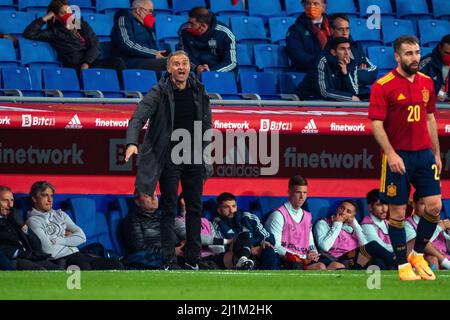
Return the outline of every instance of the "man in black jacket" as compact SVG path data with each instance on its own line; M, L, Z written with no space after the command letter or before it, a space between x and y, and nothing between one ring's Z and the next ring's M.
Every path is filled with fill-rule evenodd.
M185 267L197 270L200 262L201 236L200 238L203 183L207 176L206 171L210 172L212 168L210 164L206 166L203 159L203 150L208 142L202 142L201 150L194 141L202 138L204 133L211 128L211 112L209 98L203 85L194 78L189 76L190 70L190 61L185 51L177 51L169 54L167 69L169 73L163 76L138 105L130 121L127 133L127 147L125 160L128 161L132 155L138 154L138 140L141 129L148 120L149 125L139 152L138 165L135 185L138 192L154 195L158 179L160 186L162 207L161 228L161 237L163 256L163 263L166 269L176 268L174 223L177 204L179 182L181 182L187 209L186 226ZM189 140L187 149L179 150L180 146L170 139L180 139L181 135L183 143ZM172 132L181 133L178 137L172 136ZM180 150L184 156L180 158Z
M69 67L78 69L99 68L108 68L115 69L120 77L121 71L125 66L123 59L112 57L103 60L96 34L85 20L76 20L72 14L70 7L64 0L53 0L48 7L48 12L44 17L36 19L29 24L24 31L23 36L24 38L32 40L48 42L54 47L64 67ZM47 29L43 28L47 23Z
M13 209L14 199L13 194L10 188L5 186L0 186L0 251L10 260L17 270L58 270L63 268L49 260L50 255L44 254L41 249L41 244L39 238L23 222L18 212Z

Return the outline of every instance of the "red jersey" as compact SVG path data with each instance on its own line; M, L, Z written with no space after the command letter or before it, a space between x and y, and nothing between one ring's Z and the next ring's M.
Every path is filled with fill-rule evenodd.
M369 119L384 121L384 128L386 132L390 143L396 151L417 151L431 148L431 140L427 125L427 114L436 112L436 98L434 88L433 80L425 74L418 72L412 82L401 75L394 69L382 78L378 79L376 83L372 86L369 109Z

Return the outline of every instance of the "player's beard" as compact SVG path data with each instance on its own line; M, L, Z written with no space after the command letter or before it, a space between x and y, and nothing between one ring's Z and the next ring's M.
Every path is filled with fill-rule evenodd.
M412 62L411 64L407 65L406 63L402 62L401 63L401 67L404 72L410 76L411 76L417 73L418 72L418 63L416 62ZM415 65L416 63L417 67L416 69L412 69L411 67L414 63Z

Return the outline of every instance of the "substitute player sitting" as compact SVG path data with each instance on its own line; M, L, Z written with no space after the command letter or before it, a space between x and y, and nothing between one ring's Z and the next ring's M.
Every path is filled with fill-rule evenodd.
M421 279L434 280L435 276L423 256L424 249L436 229L442 205L441 198L440 179L439 175L442 167L436 122L434 115L436 104L433 80L429 77L419 72L420 51L419 40L414 36L401 36L394 41L395 58L398 63L397 67L376 82L372 88L369 110L369 117L372 121L372 130L376 140L383 150L380 198L389 203L390 220L389 233L393 248L398 260L399 276L401 280L417 280ZM405 228L404 224L407 201L410 193L410 183L414 186L419 196L423 198L425 205L425 212L417 228L417 236L414 248L407 259ZM413 266L418 274L414 273Z

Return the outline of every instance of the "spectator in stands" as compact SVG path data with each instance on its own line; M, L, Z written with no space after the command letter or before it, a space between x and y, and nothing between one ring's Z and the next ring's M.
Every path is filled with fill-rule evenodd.
M437 95L437 100L441 102L449 101L450 97L450 87L449 83L450 67L450 34L443 37L438 45L433 49L432 53L423 57L420 63L419 68L421 72L429 76L433 79L434 83L435 91Z
M18 211L14 210L14 196L10 188L5 186L0 186L0 251L4 257L10 260L10 264L17 270L58 270L63 268L49 259L50 255L43 253L39 239L24 223ZM7 260L2 262L1 265L7 264Z
M166 67L166 56L168 52L158 50L154 26L155 20L153 3L148 0L134 0L132 3L132 8L131 12L127 10L120 10L115 13L114 18L114 25L111 31L111 55L117 57L122 58L125 62L128 68L141 69L146 69L158 71L163 71Z
M338 262L350 269L365 269L371 263L377 265L382 269L390 269L397 266L395 255L382 247L375 241L368 242L361 227L355 217L358 209L356 203L352 200L347 199L342 201L336 210L335 214L329 218L325 218L318 221L314 229L318 245L323 254L331 261Z
M290 178L288 185L288 201L270 214L265 224L266 228L275 238L275 247L284 267L288 269L313 270L327 270L326 265L321 261L319 261L320 257L315 245L312 230L312 214L301 208L305 202L307 197L307 180L300 176L295 176ZM329 269L337 269L341 265L333 263Z
M393 249L389 235L388 230L389 224L387 219L388 211L388 204L379 198L379 189L373 189L366 194L366 199L368 206L369 215L365 216L361 222L361 226L368 242L375 241L389 252L393 253Z
M237 207L236 198L233 194L225 192L221 194L217 197L217 215L213 222L213 227L218 237L233 240L232 249L235 253L232 261L226 264L238 264L237 258L242 257L244 263L249 259L257 263L257 269L274 270L279 269L279 259L274 249L275 243L275 237L265 229L257 216L248 212L240 211Z
M434 265L438 270L440 265L444 269L450 269L450 252L448 244L450 245L450 236L449 232L450 228L450 221L447 219L443 220L440 220L437 227L430 240L426 246L424 252L425 258L430 265ZM425 205L423 200L416 191L413 195L413 214L406 219L405 227L408 255L414 247L415 239L417 236L417 227L421 218L425 212Z
M362 44L358 42L353 40L350 35L350 22L349 18L346 14L340 13L336 13L329 17L331 33L332 39L343 37L351 40L351 44L350 59L354 60L358 68L358 80L360 84L370 85L376 80L378 71L376 66L371 63L366 54L366 51ZM331 43L330 40L324 50L329 52Z
M114 57L107 58L103 58L101 53L96 35L87 22L82 19L78 20L73 16L70 8L66 0L52 0L48 7L46 15L31 22L26 28L23 34L24 38L39 41L49 42L55 49L64 67L76 68L76 70L94 68L108 68L115 69L120 77L125 65L122 60Z
M0 31L0 38L3 39L7 39L13 41L14 47L18 48L18 39L15 37L11 35L2 33Z
M330 46L330 50L323 53L316 65L316 69L308 73L307 75L299 86L298 95L302 100L311 100L320 99L340 101L359 101L362 99L368 99L370 95L370 91L367 87L363 87L358 78L358 66L355 60L350 58L351 48L350 41L348 38L340 37L332 40Z
M65 266L74 265L78 265L81 270L89 270L94 269L98 270L117 269L123 269L123 265L119 261L111 260L99 257L92 257L79 251L78 246L86 242L86 237L82 229L76 225L66 213L60 209L55 211L53 208L53 196L55 192L53 185L45 181L37 181L31 187L30 193L33 201L33 207L28 213L27 225L38 237L42 245L42 250L48 254L59 263Z
M301 0L306 12L301 14L293 25L289 29L286 35L286 49L292 65L297 71L304 72L308 72L315 69L317 59L320 55L331 35L328 18L326 14L326 0Z
M211 71L226 72L234 70L237 65L235 36L227 26L217 20L215 15L206 8L202 7L195 7L189 11L189 22L181 26L179 33L180 35L180 42L182 49L188 53L192 66L192 70L195 70L198 77L203 71Z

